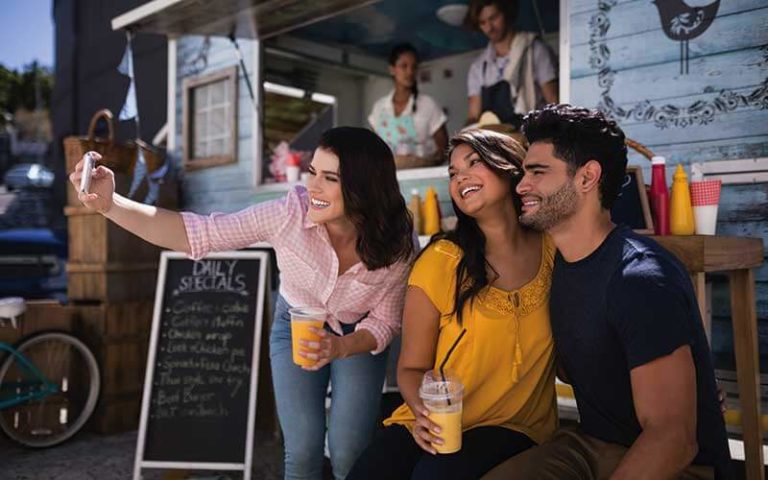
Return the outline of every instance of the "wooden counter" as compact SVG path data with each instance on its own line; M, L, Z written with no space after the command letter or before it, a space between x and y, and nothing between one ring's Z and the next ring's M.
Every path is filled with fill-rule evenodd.
M723 272L729 275L736 369L740 401L747 480L764 480L762 437L762 428L760 418L760 379L754 274L752 268L762 266L764 254L762 238L714 236L652 236L655 240L678 257L690 272L693 280L702 317L705 318L706 294L704 274L708 272Z

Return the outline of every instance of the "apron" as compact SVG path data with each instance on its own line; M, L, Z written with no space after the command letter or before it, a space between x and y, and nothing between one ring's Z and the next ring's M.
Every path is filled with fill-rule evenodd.
M418 141L413 115L402 112L400 116L396 116L380 115L376 127L376 132L390 147L396 155L413 155L417 153L416 148Z
M519 129L522 123L523 116L515 112L514 107L516 100L511 94L511 85L507 80L502 79L492 85L481 87L481 112L492 111L499 119L501 123L513 125L515 128ZM483 64L483 69L482 73L484 79L487 67L487 60Z

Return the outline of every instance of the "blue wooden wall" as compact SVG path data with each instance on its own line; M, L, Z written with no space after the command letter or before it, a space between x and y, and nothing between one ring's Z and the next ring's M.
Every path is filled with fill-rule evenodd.
M570 5L570 103L602 109L618 121L629 137L641 142L656 153L667 157L669 181L672 168L678 163L768 157L768 1L761 0L657 0L658 7L650 0L573 0ZM768 184L725 186L722 195L718 227L718 234L762 237L768 244ZM661 22L692 7L717 10L711 23L698 37L688 40L688 73L681 73L681 42L667 37ZM733 367L729 303L725 278L713 276L713 346L720 368ZM764 265L756 273L762 368L768 374L768 266ZM631 161L648 164L638 155Z
M182 206L188 210L203 213L214 211L235 211L252 203L254 191L253 179L255 164L252 145L252 136L253 106L247 89L243 72L239 66L234 47L228 39L216 37L185 36L179 38L177 46L176 115L176 150L172 153L176 159L182 159L183 99L183 79L216 72L238 64L238 99L237 112L238 122L237 163L182 173ZM254 66L252 64L253 48L258 48L258 42L240 38L239 43L249 75L253 81Z

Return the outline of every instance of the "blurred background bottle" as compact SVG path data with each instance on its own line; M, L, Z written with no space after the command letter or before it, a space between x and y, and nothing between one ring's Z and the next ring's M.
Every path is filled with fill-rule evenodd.
M656 235L669 235L670 231L669 218L669 195L667 187L665 172L665 158L661 156L654 156L652 159L652 177L650 193L650 200L653 212L654 230Z
M423 219L423 235L433 235L439 232L441 228L439 205L436 191L434 187L430 186L427 190L425 195Z
M419 235L422 234L422 224L421 213L422 207L418 189L415 188L411 190L411 198L408 204L408 209L412 216L414 230L418 236Z

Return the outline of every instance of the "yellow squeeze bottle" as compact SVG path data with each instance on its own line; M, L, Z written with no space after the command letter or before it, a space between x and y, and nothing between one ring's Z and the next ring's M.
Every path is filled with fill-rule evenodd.
M423 234L431 236L439 232L440 230L440 218L439 207L436 190L432 187L428 187L426 194L426 197L424 203L423 228Z
M673 177L673 184L671 189L670 208L670 232L674 235L693 235L695 229L693 213L687 176L683 168L679 163Z
M413 188L411 192L411 199L407 207L411 214L413 222L414 232L419 236L422 232L422 217L421 213L422 207L418 189Z

